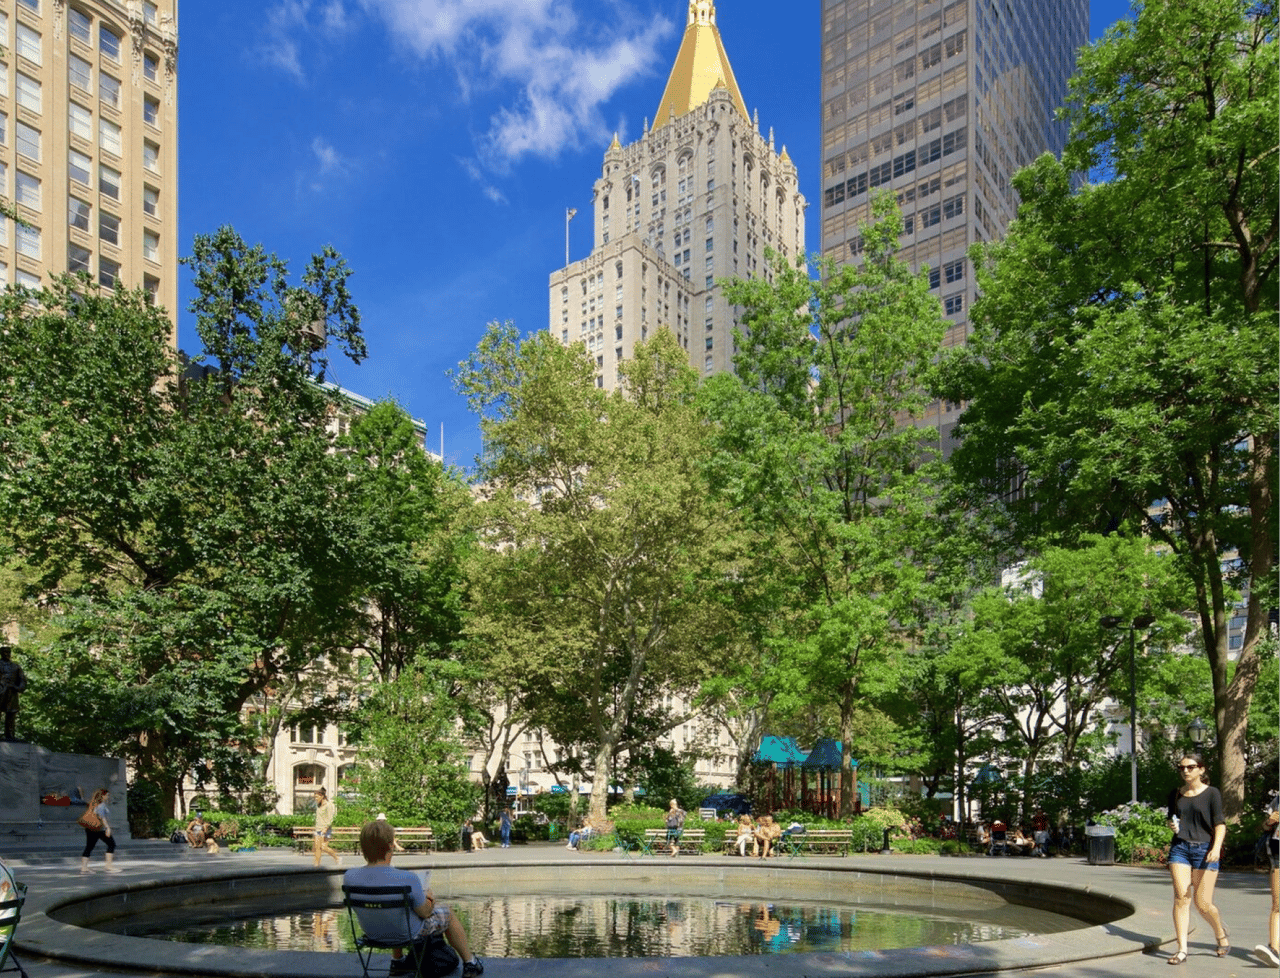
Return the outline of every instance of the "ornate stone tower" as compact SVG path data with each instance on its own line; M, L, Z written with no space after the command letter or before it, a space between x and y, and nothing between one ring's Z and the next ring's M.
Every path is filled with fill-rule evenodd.
M631 355L635 344L667 325L688 352L690 363L705 375L731 369L733 312L715 283L721 278L769 275L763 256L766 246L788 257L803 252L805 201L798 188L797 171L784 148L776 152L772 130L766 140L747 110L720 37L712 0L689 0L686 30L651 129L647 123L639 140L624 147L615 137L605 154L601 175L594 185L594 245L590 256L553 273L550 278L550 329L564 344L583 343L595 359L597 386L613 389L620 362Z

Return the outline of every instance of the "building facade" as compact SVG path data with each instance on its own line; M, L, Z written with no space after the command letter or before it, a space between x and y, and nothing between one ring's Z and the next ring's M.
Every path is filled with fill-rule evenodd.
M177 268L177 0L5 0L0 9L0 196L13 203L24 225L5 220L0 238L0 281L35 287L48 284L50 274L84 271L104 288L145 286L171 314L176 342Z
M1088 42L1089 2L1082 0L822 0L822 128L821 253L835 261L856 262L863 248L859 228L869 219L872 194L887 190L896 194L905 221L899 256L917 271L925 266L951 324L946 345L964 344L970 330L968 314L977 286L965 252L972 243L1002 238L1019 204L1010 177L1046 150L1060 156L1068 132L1054 119L1055 110L1064 104L1077 50ZM936 403L921 423L937 426L943 451L948 453L960 406Z
M708 0L689 0L685 34L651 128L647 119L640 139L624 147L614 136L593 192L593 247L590 256L553 273L550 278L550 330L563 344L583 343L595 360L597 385L608 390L617 386L619 364L633 354L635 345L667 326L688 352L690 363L704 375L731 369L733 312L715 283L722 278L767 275L765 248L792 257L803 252L805 201L799 190L797 172L784 147L776 152L772 130L766 140L748 114L719 34L714 4Z

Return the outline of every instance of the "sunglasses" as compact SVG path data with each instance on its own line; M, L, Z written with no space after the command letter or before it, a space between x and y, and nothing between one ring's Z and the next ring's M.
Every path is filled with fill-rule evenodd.
M1196 770L1201 766L1193 763L1188 765L1177 765L1177 769L1184 771Z

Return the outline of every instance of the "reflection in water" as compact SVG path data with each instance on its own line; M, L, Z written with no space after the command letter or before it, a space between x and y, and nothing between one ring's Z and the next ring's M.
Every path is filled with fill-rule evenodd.
M473 950L482 957L542 958L715 956L871 950L976 943L1074 929L1084 925L1077 920L1019 906L977 907L958 902L945 905L872 907L798 901L767 903L687 897L567 896L522 895L499 897L453 897L448 902L469 935ZM283 912L279 905L245 904L235 906L236 918L227 919L232 908L208 908L188 907L166 920L157 915L140 922L136 917L102 923L99 929L168 940L266 949L350 952L355 946L346 912L340 908Z

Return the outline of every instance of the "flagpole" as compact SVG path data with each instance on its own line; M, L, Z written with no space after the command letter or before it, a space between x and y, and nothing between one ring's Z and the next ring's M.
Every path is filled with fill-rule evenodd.
M570 222L577 212L575 208L566 208L565 225L565 267L567 268L570 263L570 251L569 228Z

